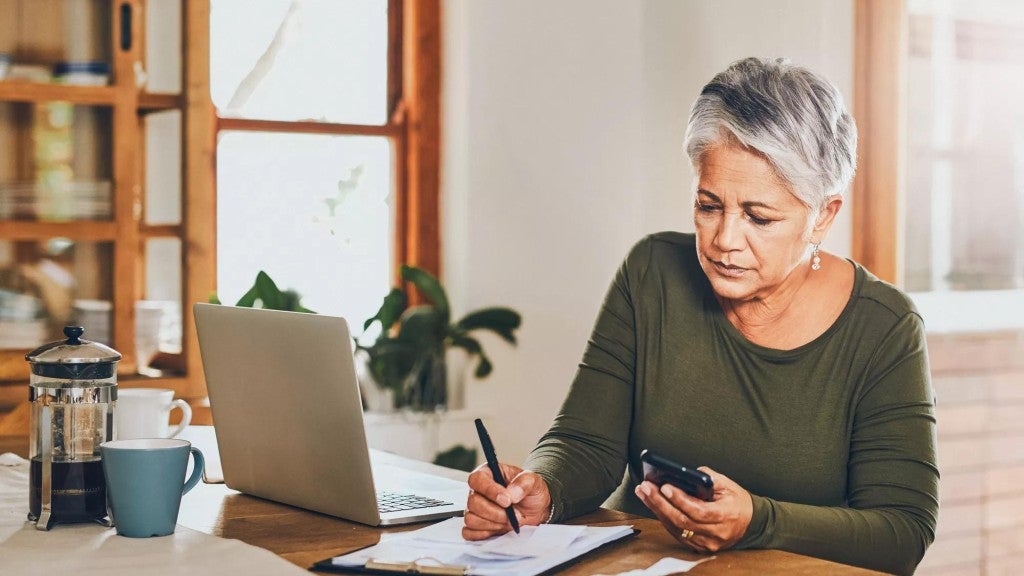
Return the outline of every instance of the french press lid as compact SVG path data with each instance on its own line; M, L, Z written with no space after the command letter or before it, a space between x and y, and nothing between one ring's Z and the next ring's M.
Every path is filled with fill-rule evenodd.
M78 326L66 326L63 330L66 340L48 343L27 354L24 358L32 364L31 369L33 374L50 378L69 379L99 379L111 377L114 373L116 363L122 359L122 355L112 348L101 343L81 339L85 328Z

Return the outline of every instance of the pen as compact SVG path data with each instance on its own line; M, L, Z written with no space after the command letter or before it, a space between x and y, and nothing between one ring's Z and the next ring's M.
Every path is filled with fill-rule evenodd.
M488 433L484 426L481 419L477 418L475 422L479 438L486 461L495 481L503 487L507 487L507 483L502 472L492 443ZM506 509L508 519L513 529L517 534L521 531L512 505L510 504Z

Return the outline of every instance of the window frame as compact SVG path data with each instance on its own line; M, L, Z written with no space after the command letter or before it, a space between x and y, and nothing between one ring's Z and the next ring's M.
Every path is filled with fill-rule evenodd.
M853 184L853 220L852 257L881 279L901 287L903 282L905 198L906 132L906 91L903 86L907 68L908 12L905 0L855 0L854 114L858 125L858 169ZM926 321L929 333L960 333L1018 331L1024 330L1024 316L1005 313L1024 299L1024 290L1012 290L928 292L908 293Z
M898 286L902 280L902 224L904 216L904 182L902 170L905 163L905 119L901 110L906 98L902 85L905 70L906 22L906 8L904 0L855 0L854 99L854 114L858 127L858 166L852 188L852 257L881 279Z
M388 0L388 122L382 126L332 123L219 118L210 96L210 0L189 0L183 3L184 19L190 38L184 46L185 113L184 126L184 182L189 192L182 212L186 223L185 241L186 299L190 302L204 302L216 288L216 142L220 130L385 136L394 143L395 231L393 278L397 281L401 264L412 264L441 275L440 214L441 116L441 0ZM197 399L207 395L192 314L183 314L188 382L180 395Z

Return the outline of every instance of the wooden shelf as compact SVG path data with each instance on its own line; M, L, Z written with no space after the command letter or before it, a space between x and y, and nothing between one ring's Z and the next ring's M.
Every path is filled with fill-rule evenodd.
M34 103L39 102L60 101L86 105L114 106L116 97L116 88L112 86L86 86L49 83L38 83L13 80L15 81L0 81L0 101ZM141 113L154 112L181 108L182 97L177 94L140 93L138 106Z
M29 103L59 101L85 105L113 106L116 100L116 88L109 86L85 86L27 82L21 81L0 81L0 101L25 102Z
M151 112L155 112L181 108L182 97L177 94L166 94L142 93L139 97L139 110L144 113Z
M112 221L41 222L0 220L0 240L18 240L22 241L45 240L56 237L62 237L80 241L113 241L117 236L117 225Z
M180 238L183 233L183 227L179 224L145 225L140 226L139 234L144 238Z

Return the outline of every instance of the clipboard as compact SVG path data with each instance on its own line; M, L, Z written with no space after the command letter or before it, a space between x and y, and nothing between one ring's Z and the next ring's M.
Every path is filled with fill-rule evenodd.
M333 563L334 556L315 563L308 569L333 573L366 574L384 576L399 574L431 576L474 576L473 565L464 565L444 564L429 558L423 558L410 562L389 562L372 558L362 566L340 566ZM604 543L581 554L568 558L563 562L537 573L524 572L519 576L548 576L577 563L591 554L612 548L640 534L640 530L635 528L615 539ZM347 554L375 546L354 550Z

